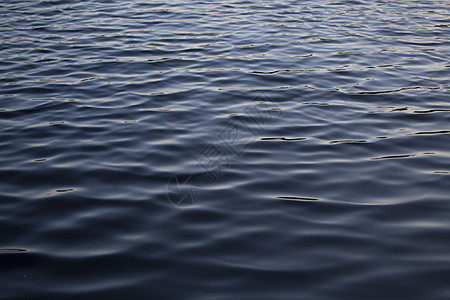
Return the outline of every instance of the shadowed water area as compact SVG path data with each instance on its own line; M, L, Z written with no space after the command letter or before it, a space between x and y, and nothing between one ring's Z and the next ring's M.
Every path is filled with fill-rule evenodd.
M13 1L0 2L0 299L109 299L282 300L399 299L450 300L450 3L446 1L188 1Z

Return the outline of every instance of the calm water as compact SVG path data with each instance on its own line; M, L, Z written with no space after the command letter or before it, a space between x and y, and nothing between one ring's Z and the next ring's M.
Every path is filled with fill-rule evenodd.
M15 1L0 2L0 299L139 299L254 300L403 299L450 299L450 2L446 1L211 1L65 1Z

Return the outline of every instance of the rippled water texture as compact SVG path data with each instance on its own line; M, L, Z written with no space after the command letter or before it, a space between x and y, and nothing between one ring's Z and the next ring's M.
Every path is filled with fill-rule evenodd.
M449 1L188 1L22 1L0 2L0 299L157 299L236 300L450 299L450 104L449 100L450 8Z

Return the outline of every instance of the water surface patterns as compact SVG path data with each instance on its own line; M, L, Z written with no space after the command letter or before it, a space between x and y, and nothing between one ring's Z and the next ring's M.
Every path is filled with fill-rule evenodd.
M194 299L199 300L260 299L450 299L450 104L449 100L450 10L449 1L189 1L16 1L0 2L0 299Z

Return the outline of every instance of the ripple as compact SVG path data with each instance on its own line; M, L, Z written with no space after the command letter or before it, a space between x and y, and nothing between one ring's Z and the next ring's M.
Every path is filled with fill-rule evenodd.
M0 255L3 254L15 253L19 253L29 251L26 249L10 248L0 248Z
M307 139L305 138L294 138L278 137L265 137L267 138L262 138L259 140L274 140L291 141L299 141Z
M413 154L395 155L391 155L379 157L371 158L372 160L389 159L395 159L408 158L415 157L419 155L432 155L435 153L422 153L418 154Z
M413 135L423 135L440 134L445 134L450 133L450 130L439 130L437 131L421 131L410 134Z
M57 189L55 190L42 195L41 197L46 197L55 195L59 193L65 193L74 191L77 189L71 188L68 188L64 189Z
M316 198L304 197L288 196L287 196L281 196L277 197L277 198L285 200L304 201L317 201L320 200Z

